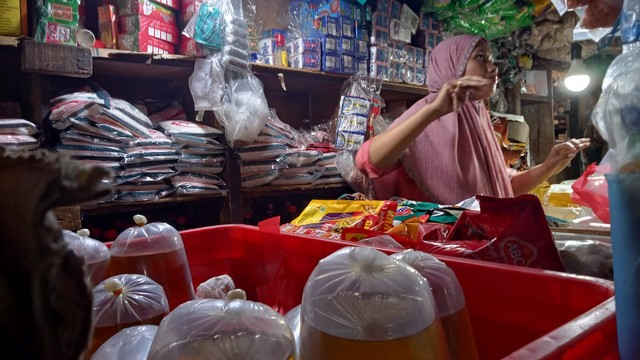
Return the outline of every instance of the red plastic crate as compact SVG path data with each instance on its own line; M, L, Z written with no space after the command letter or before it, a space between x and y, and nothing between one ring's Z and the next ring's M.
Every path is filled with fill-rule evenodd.
M618 359L613 292L613 283L608 281L553 272L450 257L439 256L456 274L464 290L481 359ZM194 286L216 275L230 274L238 288L244 289L251 300L260 301L283 313L300 303L303 287L318 261L342 247L355 244L346 242L321 239L289 234L274 234L261 231L256 227L241 225L222 225L181 232L189 261Z

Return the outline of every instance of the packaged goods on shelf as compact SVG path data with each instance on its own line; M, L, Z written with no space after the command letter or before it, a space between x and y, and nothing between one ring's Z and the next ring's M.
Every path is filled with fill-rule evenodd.
M79 23L79 2L59 0L47 0L38 5L38 11L39 17L35 36L36 40L43 42L73 45L76 45L76 33Z
M172 43L158 39L154 36L151 36L146 33L130 34L122 34L118 34L118 48L122 50L126 50L143 52L155 54L175 54L175 47ZM159 34L158 36L163 36Z
M180 35L175 23L161 21L142 15L132 15L128 16L121 16L119 20L120 22L120 32L132 35L140 33L143 33L158 39L174 44L178 44L180 39Z
M117 8L113 5L104 5L98 7L99 36L99 38L105 46L107 48L113 49L117 48L118 21Z
M148 0L118 0L119 10L119 16L142 15L155 20L169 23L177 25L175 15L170 9L166 8L159 4Z

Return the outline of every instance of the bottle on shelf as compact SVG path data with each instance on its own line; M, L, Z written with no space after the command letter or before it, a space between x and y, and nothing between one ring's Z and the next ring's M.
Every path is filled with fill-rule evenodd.
M274 65L284 67L288 67L288 60L287 53L285 45L285 37L281 34L275 34L275 41L276 45L274 53Z

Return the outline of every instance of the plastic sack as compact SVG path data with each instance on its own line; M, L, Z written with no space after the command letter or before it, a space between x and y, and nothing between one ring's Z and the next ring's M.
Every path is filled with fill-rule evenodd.
M107 269L109 264L110 252L107 246L103 243L89 237L89 230L85 229L81 229L76 233L67 230L63 230L63 237L67 245L73 250L75 254L83 260L83 267L86 278L92 288L102 281L107 277Z
M435 298L447 340L452 359L469 360L478 359L479 357L463 290L454 272L445 264L430 254L418 251L409 250L391 255L392 258L405 263L412 267L427 279Z
M640 19L638 15L640 11L640 5L635 2L629 2L629 10L626 4L621 17L621 26L623 42L623 53L615 58L610 65L603 80L602 87L603 91L592 113L592 121L608 144L612 162L611 172L638 172L640 167L640 105L637 100L640 96L640 60L640 44L638 40L640 36Z
M148 356L148 360L201 359L230 359L259 360L267 358L275 360L288 360L295 354L295 345L292 332L282 316L266 305L246 300L243 290L234 290L228 293L225 300L202 299L188 302L177 308L163 320L160 325Z
M222 100L227 86L224 80L224 70L221 55L218 54L204 58L195 58L194 70L188 81L194 104L194 110L199 111L214 110L222 107Z
M355 152L344 150L337 153L335 160L336 166L340 174L347 182L354 191L372 195L373 189L367 176L355 166Z
M233 149L253 142L263 128L269 118L270 114L268 104L263 91L263 86L259 79L251 73L241 75L233 72L228 81L227 79L228 89L224 96L221 109L214 109L216 117L223 125L225 129L225 136L229 144Z
M155 325L142 325L131 327L121 330L101 345L91 358L91 360L119 360L128 359L132 360L137 359L141 360L146 359L152 342L158 327Z
M137 325L158 325L169 312L169 305L163 287L145 275L135 274L124 274L110 277L99 284L93 289L93 334L90 353L94 353L102 344L122 329Z
M606 223L610 223L610 213L608 187L605 175L612 172L610 161L610 153L608 152L599 165L595 163L589 165L581 175L572 185L573 193L571 196L572 200L577 204L589 207L599 219Z
M303 292L301 308L301 357L306 360L325 359L449 359L448 348L433 296L426 279L409 266L396 260L377 250L367 247L345 247L322 259L311 274Z
M147 219L141 215L135 215L134 220L137 225L121 232L110 247L111 259L109 268L112 275L121 274L145 274L163 286L171 309L175 308L179 305L195 298L190 271L182 239L178 231L168 224L159 222L147 224Z
M209 279L206 281L198 285L196 292L196 298L201 299L225 299L228 292L235 289L235 285L232 278L227 275L221 275Z
M404 250L404 247L390 236L385 234L386 235L381 235L361 240L357 243L361 244L379 247L387 248Z

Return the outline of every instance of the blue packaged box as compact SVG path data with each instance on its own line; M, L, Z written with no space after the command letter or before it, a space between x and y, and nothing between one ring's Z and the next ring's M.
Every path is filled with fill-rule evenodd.
M345 1L337 0L329 0L324 4L318 7L316 11L316 18L327 17L338 17L342 16L353 17L353 6Z
M287 43L287 51L289 55L294 56L300 54L321 54L321 40L319 39L298 38Z
M373 13L373 21L372 21L374 28L387 29L389 28L389 24L390 20L388 14L384 12L377 11Z
M362 6L358 4L354 4L353 6L353 10L352 17L357 23L364 23L365 21L365 8Z
M319 70L322 68L321 63L321 54L299 54L290 58L291 66L293 68L302 68Z
M331 36L340 37L342 32L341 31L340 22L338 17L334 17L325 16L321 18L321 30L320 28L322 34Z
M346 38L342 37L344 38L341 38L341 44L340 46L341 50L341 54L345 55L354 56L355 54L355 41L354 39Z
M368 72L368 61L365 59L356 59L355 64L355 73L358 74L367 74Z
M377 3L376 11L389 14L391 4L391 0L378 0Z
M389 43L389 34L388 30L378 29L376 28L372 30L371 41L371 45L383 46L387 46Z
M380 79L384 81L388 81L389 79L389 68L387 64L383 63L378 63L371 61L369 63L369 75L373 78Z
M397 0L393 0L390 5L390 8L389 15L391 19L400 19L401 15L402 4L401 2Z
M275 39L269 38L267 38L262 40L258 43L259 53L264 56L272 55L275 51L276 47L276 43Z
M343 54L341 58L342 62L342 72L344 73L351 74L355 74L355 58L352 56Z
M343 16L339 18L340 20L342 37L354 39L352 38L355 38L355 21L352 19L348 17Z
M415 48L415 63L417 67L424 67L425 50L421 48Z
M323 54L322 59L322 70L326 72L335 72L339 73L342 72L340 55L335 55Z
M383 63L388 63L391 59L391 51L390 49L385 47L371 46L369 52L370 55L369 58L372 62Z
M367 59L369 56L369 46L367 41L361 40L355 40L355 54L356 58L361 59Z
M341 38L330 36L324 36L323 39L323 54L332 55L340 55Z

